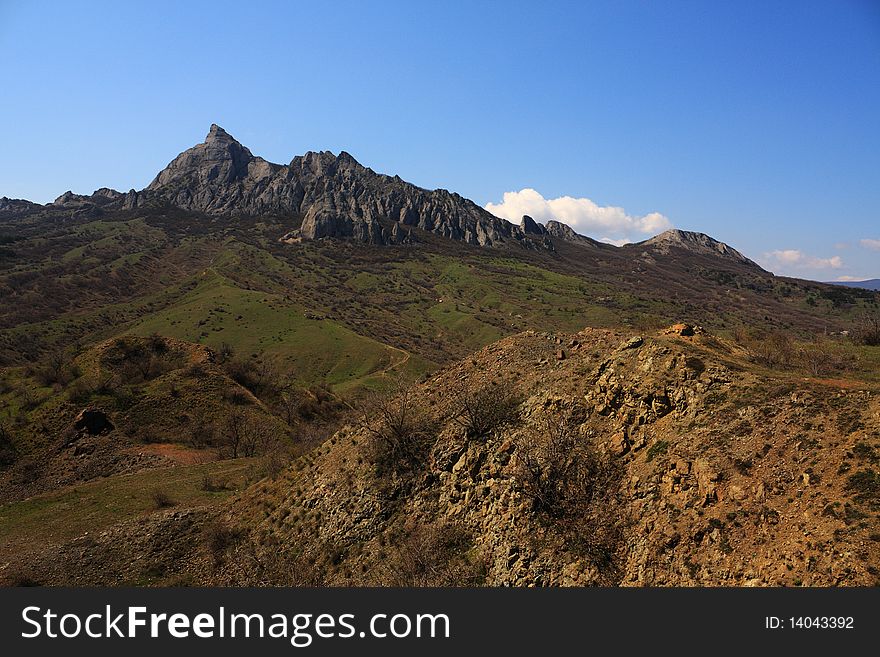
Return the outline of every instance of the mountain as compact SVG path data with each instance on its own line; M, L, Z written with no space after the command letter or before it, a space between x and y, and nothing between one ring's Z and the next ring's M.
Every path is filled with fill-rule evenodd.
M419 239L413 229L478 246L516 246L554 251L554 240L607 250L610 246L579 234L560 221L550 220L544 226L526 215L519 226L497 217L467 199L443 189L429 191L395 177L376 173L343 151L337 156L325 150L294 157L288 165L275 164L255 155L221 127L213 123L204 142L179 154L144 190L125 193L103 188L88 197L67 192L54 201L55 206L81 209L88 206L124 209L158 207L165 204L214 216L288 216L297 226L280 238L290 244L303 240L341 238L374 244L410 242ZM731 247L702 234L683 231L670 231L639 244L656 253L670 254L670 248L711 255L758 267Z
M667 256L677 250L708 255L719 256L752 266L759 267L758 265L733 248L703 233L672 229L664 232L647 240L635 244L655 253L661 253Z
M161 198L178 207L213 214L269 214L302 216L302 225L284 238L318 239L328 237L350 238L369 243L388 243L393 240L392 225L415 227L444 237L482 246L490 246L510 240L523 240L524 236L515 226L490 214L472 202L446 190L428 191L394 177L378 174L359 163L348 153L312 152L296 157L287 165L274 164L255 156L219 126L212 125L205 142L182 153L165 168L145 190L147 199Z
M828 285L837 285L847 287L871 290L876 291L880 291L880 279L870 279L862 281L837 281L827 282Z

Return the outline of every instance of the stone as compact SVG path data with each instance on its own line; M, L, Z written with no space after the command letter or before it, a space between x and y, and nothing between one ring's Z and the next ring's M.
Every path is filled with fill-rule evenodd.
M612 453L616 456L622 456L629 451L629 444L624 432L618 432L611 437L609 445Z
M693 336L695 333L694 327L691 325L683 323L678 323L671 326L663 332L666 334L672 335L689 336Z
M747 493L742 487L738 485L733 484L729 486L728 491L730 498L738 502L741 502L747 498Z
M621 345L620 350L626 350L638 348L642 345L644 341L642 337L637 336L632 338L631 338Z
M85 408L74 418L73 430L87 433L91 435L96 435L113 430L114 426L107 415L101 409L91 408Z
M697 459L693 465L694 472L697 482L701 505L706 506L718 500L717 489L717 482L719 478L718 472L714 470L707 459Z
M528 215L523 215L520 225L521 230L526 234L539 235L543 235L547 232L544 226L538 223Z

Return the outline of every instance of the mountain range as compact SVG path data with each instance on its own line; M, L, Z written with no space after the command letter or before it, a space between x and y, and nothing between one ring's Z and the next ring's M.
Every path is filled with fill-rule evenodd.
M855 281L841 281L829 282L830 285L839 285L847 287L852 287L877 291L880 291L880 279L867 279L869 280Z
M65 192L51 204L61 208L143 209L160 207L165 204L210 215L263 216L290 217L300 225L281 238L290 242L298 239L347 238L373 244L389 244L413 238L412 228L475 245L554 249L554 239L607 250L614 247L583 236L555 219L542 225L525 215L519 227L494 215L467 199L443 189L428 190L365 167L344 151L337 156L326 150L294 157L288 165L275 164L255 155L219 126L213 123L204 142L182 152L143 190L124 193L103 187L89 196ZM729 258L740 263L757 265L729 246L701 233L671 230L638 244L664 254L672 247ZM0 210L28 209L29 202L2 198Z

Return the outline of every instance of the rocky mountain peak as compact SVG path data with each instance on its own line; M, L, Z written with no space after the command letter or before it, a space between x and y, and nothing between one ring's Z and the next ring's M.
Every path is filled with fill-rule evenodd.
M195 196L204 196L202 192L211 191L206 197L205 210L209 209L211 205L208 195L212 199L223 193L223 187L248 177L250 166L257 158L222 128L213 123L205 141L181 153L160 173L146 189L150 191L165 191L172 203L186 207L191 203L185 199Z
M722 256L729 259L758 267L758 265L743 255L734 248L703 233L676 229L672 229L637 244L653 249L653 251L667 255L671 253L671 249L676 248L704 255Z
M232 136L221 127L212 123L210 127L209 132L205 140L205 143L219 142L224 142L228 143L237 141Z
M549 220L545 226L546 232L549 236L566 241L597 246L602 243L580 234L566 224L555 220Z
M544 226L536 222L533 218L528 215L523 215L521 220L520 227L526 234L543 235L547 232Z

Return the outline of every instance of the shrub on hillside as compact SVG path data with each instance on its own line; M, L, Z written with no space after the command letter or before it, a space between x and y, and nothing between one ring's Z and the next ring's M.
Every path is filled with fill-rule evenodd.
M506 387L498 384L491 384L480 387L473 385L464 384L454 392L455 412L454 420L465 428L466 435L470 438L484 438L494 431L506 425L515 423L519 418L519 408L521 401L519 396Z
M155 490L152 495L152 500L154 507L158 510L173 507L176 503L167 492L160 490Z
M857 344L868 346L880 346L880 313L865 314L858 322L850 334L853 341Z
M227 552L243 538L244 532L237 528L233 528L225 522L218 519L208 524L205 528L203 538L206 547L209 553L213 558L216 564L223 560Z
M411 391L399 383L395 387L395 394L386 397L376 394L363 403L364 415L361 424L371 434L371 455L380 476L392 474L401 475L411 474L421 469L427 461L434 435L434 425L420 410L416 404Z
M0 423L0 468L4 468L14 463L16 459L17 453L13 442L11 429L4 423Z
M770 369L790 367L795 355L794 344L790 336L781 331L769 331L753 334L748 334L745 340L740 343L748 350L751 360Z
M841 350L839 346L827 340L818 340L814 342L801 345L796 350L796 362L812 376L822 376L843 371L852 367L855 360L854 356L848 355Z
M261 421L257 421L242 411L235 409L220 424L217 432L219 437L221 454L227 458L251 457L265 454L277 444L278 440L271 427Z
M278 395L280 388L278 374L270 364L259 362L252 359L244 359L232 358L222 363L224 371L237 383L247 389L257 397L266 400L271 399Z
M587 557L612 581L616 575L625 522L624 506L620 499L624 468L610 456L600 453L590 441L580 436L575 423L566 417L555 417L546 420L524 432L515 439L515 457L514 476L519 492L531 501L533 512L559 530L570 548Z
M33 373L36 379L42 386L51 387L55 386L60 387L64 387L68 385L73 381L81 376L80 368L74 363L63 352L57 351L51 353L38 365L34 368Z
M116 339L103 357L103 364L115 372L119 385L130 385L154 379L183 365L183 356L171 347L163 337L155 334L147 338L140 338L132 336L124 336Z
M393 539L394 549L385 563L387 574L381 583L386 586L409 587L479 586L485 582L486 565L472 550L474 545L473 536L461 526L450 523L429 525L413 522Z

